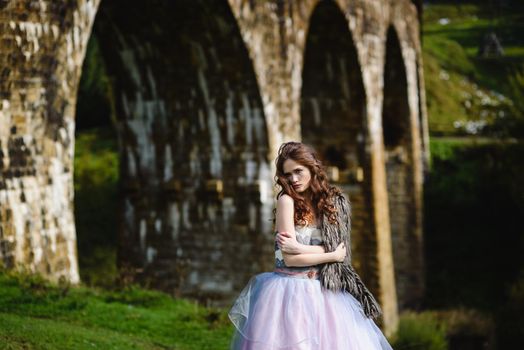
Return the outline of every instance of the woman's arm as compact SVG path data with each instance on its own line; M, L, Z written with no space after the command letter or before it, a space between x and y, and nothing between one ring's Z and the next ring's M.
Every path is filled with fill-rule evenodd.
M276 206L276 231L281 232L294 232L295 229L294 224L294 202L292 198L287 194L283 194L278 198Z
M325 253L325 248L321 245L308 245L299 243L296 239L296 235L293 231L289 232L286 232L277 232L276 240L279 246L282 250L282 252L290 254L302 254L321 253Z
M307 266L330 262L338 261L342 253L342 260L346 253L346 249L341 243L335 252L328 252L330 253L322 252L295 254L288 254L283 252L284 263L288 266ZM294 204L293 199L288 195L284 194L277 200L276 211L276 230L279 232L294 232Z
M323 246L314 246L304 245L297 242L294 236L295 229L294 222L294 200L288 195L284 194L277 200L276 211L276 220L277 240L283 252L287 249L289 253L295 254L300 253L319 253L317 254L325 253ZM293 236L289 234L293 232Z
M331 262L342 262L346 254L346 249L344 243L340 243L335 251L326 253L310 253L294 254L282 253L285 265L290 267L293 266L308 266Z
M325 250L323 246L321 245L306 245L299 243L300 245L300 253L303 254L325 253Z

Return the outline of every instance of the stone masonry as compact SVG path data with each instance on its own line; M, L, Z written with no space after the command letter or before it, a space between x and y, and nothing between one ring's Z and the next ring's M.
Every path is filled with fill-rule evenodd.
M274 160L280 143L299 139L314 146L332 174L332 181L346 192L353 204L353 238L354 264L385 310L382 325L388 335L396 328L399 310L418 307L424 292L424 273L422 251L422 181L428 157L427 125L417 7L410 1L332 0L227 0L209 2L202 0L103 1L83 0L0 0L0 261L9 268L21 267L44 274L54 281L63 278L78 283L73 197L73 164L76 96L86 45L92 31L99 41L111 80L121 163L121 193L119 266L132 268L139 279L180 296L193 296L223 304L234 297L252 274L272 269L273 255Z

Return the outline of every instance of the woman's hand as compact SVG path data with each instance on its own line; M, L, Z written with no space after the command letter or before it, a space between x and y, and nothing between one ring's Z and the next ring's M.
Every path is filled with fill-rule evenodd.
M345 258L346 254L346 248L344 242L343 242L339 244L336 249L333 253L336 262L343 262Z
M292 254L298 254L302 253L301 246L302 246L296 239L295 232L289 232L283 231L277 233L276 238L278 244L283 253Z

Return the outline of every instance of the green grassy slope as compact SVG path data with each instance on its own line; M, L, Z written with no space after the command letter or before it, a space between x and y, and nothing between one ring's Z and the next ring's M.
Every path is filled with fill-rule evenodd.
M178 300L162 293L130 287L120 291L112 291L81 287L58 286L45 282L38 277L4 272L0 272L0 343L7 349L178 349L227 349L233 328L224 309L206 308L186 300Z
M430 131L433 136L448 135L469 135L482 133L488 127L511 117L513 100L517 98L512 80L518 70L522 69L524 61L524 38L520 33L524 32L524 17L521 11L511 12L503 11L494 19L488 9L474 5L437 5L431 4L425 7L423 30L423 53ZM477 58L479 45L485 33L492 30L496 32L505 52L504 58Z

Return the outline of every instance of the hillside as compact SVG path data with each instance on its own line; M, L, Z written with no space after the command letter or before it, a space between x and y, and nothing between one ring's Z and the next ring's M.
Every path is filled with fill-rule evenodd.
M174 299L164 293L149 291L131 286L119 289L110 290L49 284L39 277L0 271L0 343L3 349L154 349L227 349L233 329L224 310L203 307L186 300Z
M524 30L524 12L504 7L497 7L496 16L491 7L466 4L456 5L454 4L425 4L424 11L423 34L423 53L430 132L432 136L453 135L472 135L487 134L493 136L503 136L512 135L515 120L522 119L523 108L520 102L523 95L524 80L522 75L524 71L524 38L521 34ZM505 54L501 57L478 57L479 48L485 34L494 31L501 44Z

